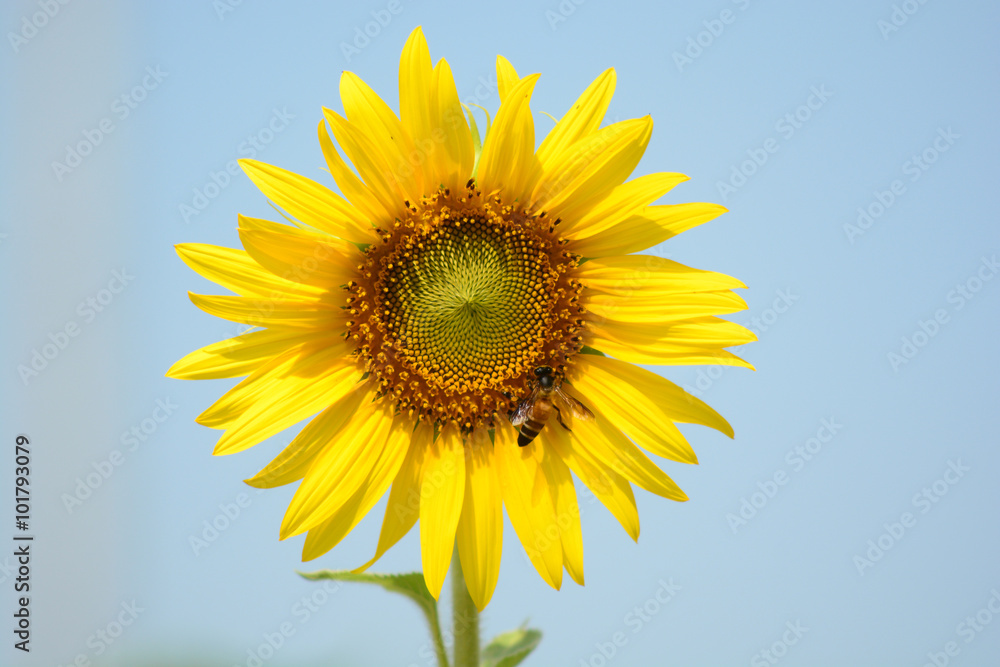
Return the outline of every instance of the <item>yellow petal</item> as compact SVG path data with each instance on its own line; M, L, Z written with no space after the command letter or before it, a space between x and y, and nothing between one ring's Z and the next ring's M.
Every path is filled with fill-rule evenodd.
M316 337L312 334L307 334L294 330L265 330L251 332L206 346L190 353L175 363L166 373L167 377L186 380L231 378L247 375L294 345ZM336 339L331 333L330 338Z
M502 56L498 54L496 64L498 91L501 103L505 101L509 93L520 80L520 78L512 64L508 60Z
M304 229L298 226L289 225L264 219L249 217L238 213L238 225L239 229L268 231L299 236L310 239L320 240L325 242L330 241L333 237L322 232L309 230Z
M329 291L347 282L353 275L350 258L354 255L353 247L346 247L333 239L322 239L312 236L280 233L275 231L240 228L239 233L241 241L251 257L267 270L284 279L324 289Z
M475 156L471 132L465 118L452 73L448 63L442 58L434 68L432 79L432 89L433 97L431 111L434 128L431 138L432 142L420 147L421 155L431 151L440 184L454 192L464 187L472 173Z
M644 344L636 342L632 338L627 344L612 338L600 335L600 330L595 330L589 337L588 345L606 354L622 361L637 364L660 365L725 365L754 369L752 365L734 354L725 350L699 346L684 346L672 344L667 341L657 340Z
M725 274L695 269L664 258L655 256L628 255L604 257L590 260L577 268L575 275L588 288L615 295L632 296L639 293L663 294L688 291L712 291L746 287L744 283Z
M290 345L286 350L261 366L221 397L200 415L196 418L196 422L211 428L224 428L233 423L255 402L265 396L291 374L304 375L320 373L324 365L316 363L316 354L333 346L328 333L324 333L303 336L302 342Z
M726 208L716 204L704 203L688 203L686 204L651 206L646 208L641 214L633 215L613 227L587 237L572 239L568 247L571 251L584 257L594 258L612 255L627 255L652 247L689 229L713 219L726 212Z
M432 129L431 108L432 64L427 43L421 28L417 26L411 33L402 51L399 69L399 87L400 117L405 129L416 144L431 138Z
M749 363L722 348L744 344L756 340L756 336L750 331L735 323L715 317L704 317L681 320L641 324L606 319L599 323L587 322L586 344L620 360L632 363L669 365L720 364L754 368Z
M255 184L274 204L288 212L292 217L314 228L353 242L365 243L373 241L372 228L362 214L336 193L308 178L272 165L249 159L240 159L239 164Z
M534 188L531 199L536 207L547 212L553 218L571 219L581 217L624 182L636 167L645 150L652 132L652 119L647 116L640 119L623 121L604 128L578 141L551 159Z
M482 611L490 601L498 579L501 557L503 524L502 497L494 463L493 446L485 429L481 428L474 430L470 443L466 445L470 449L466 467L466 482L464 500L456 537L462 568L469 593L478 609Z
M332 446L326 447L316 456L295 493L282 521L279 539L285 539L311 529L327 520L341 506L348 502L363 484L378 462L392 423L391 411L386 401L363 404L341 430Z
M557 519L558 530L562 543L564 567L577 584L584 585L583 562L583 547L579 508L573 480L567 464L549 444L547 434L552 431L564 431L560 426L544 430L541 434L543 455L541 466L551 496Z
M420 497L420 532L422 561L425 582L431 595L438 599L449 567L465 494L465 460L462 436L454 426L446 425L439 436L426 451Z
M360 381L343 396L306 425L282 452L252 478L245 480L248 485L257 488L276 488L302 479L318 453L335 441L351 416L363 406L367 406L376 395L370 384Z
M411 530L419 517L421 486L425 453L433 437L433 424L425 420L420 422L414 431L406 459L393 481L383 520L376 552L373 558L353 572L362 572L370 567Z
M637 540L640 532L639 519L633 491L628 481L622 476L610 469L586 450L577 434L560 429L546 429L543 435L547 443L551 444L555 452L614 516L633 540Z
M363 81L356 75L350 72L343 72L341 79L340 91L346 115L351 124L368 137L387 165L392 168L400 191L413 202L424 190L422 171L410 163L416 145L395 114L383 100Z
M595 382L589 382L585 380L575 387L577 396L586 401L587 405L605 415L615 428L623 431L638 445L647 451L671 460L691 464L697 464L697 456L684 436L676 426L652 401L646 400L638 404L627 401Z
M486 193L501 192L505 200L509 202L519 199L523 202L539 175L539 165L534 153L534 126L529 107L530 98L539 75L535 74L522 79L514 86L501 106L485 139L478 166L477 179L479 187Z
M677 173L655 173L639 177L617 186L603 199L598 202L580 217L564 220L560 229L563 234L574 236L589 236L611 228L632 216L640 213L650 204L668 192L679 183L689 180L687 176Z
M753 332L734 322L714 316L709 316L682 320L643 324L623 323L610 320L599 325L604 335L625 343L646 343L652 340L663 340L672 344L693 346L702 345L706 347L723 348L756 341L757 337Z
M316 237L281 233L272 231L241 228L239 232L240 239L250 256L263 267L281 278L330 291L348 281L353 275L349 258L354 255L353 247L345 247L333 239L321 239Z
M571 377L573 385L583 396L590 393L611 395L618 404L628 403L652 415L661 414L674 422L701 424L717 430L732 438L734 434L732 428L721 415L702 401L671 382L649 371L625 362L595 355L579 355L574 358L575 368Z
M595 79L567 112L562 117L548 134L537 151L538 158L542 165L547 167L551 159L576 142L599 128L614 92L616 80L615 69L609 68Z
M620 431L618 425L612 422L601 410L597 402L586 403L582 387L576 396L592 410L596 418L594 422L575 421L572 433L574 437L578 437L580 446L603 464L646 490L659 496L679 501L688 500L686 494L654 463ZM621 400L626 400L630 397L623 396Z
M224 319L253 326L287 330L291 329L308 331L333 330L338 326L342 328L345 317L342 310L318 302L302 301L284 301L259 298L232 296L200 295L189 292L189 298L196 306L205 312Z
M375 441L369 445L381 450L381 454L364 482L348 501L336 509L331 517L319 525L309 530L303 549L303 561L311 560L327 552L338 544L367 514L385 493L404 462L410 441L413 424L410 418L398 414L394 417L385 442L380 446Z
M499 418L495 433L495 458L505 506L511 522L532 563L543 579L555 589L561 588L563 567L563 551L558 529L558 520L552 498L545 485L545 479L533 452L542 445L536 440L524 448L517 446L517 433L505 418Z
M315 354L313 361L317 366L323 364L321 372L287 376L274 386L268 394L250 406L228 427L212 452L216 455L225 455L242 451L291 426L322 411L345 396L361 378L361 372L354 358L346 356L343 346L332 346Z
M338 186L348 200L375 226L379 226L388 220L392 219L395 215L390 215L385 207L357 175L349 168L332 141L325 120L320 120L318 127L318 133L320 144L330 172Z
M627 322L658 322L737 312L747 308L746 302L738 295L730 291L713 291L658 293L654 290L639 290L632 294L612 295L585 290L584 306L588 312L587 319L599 323L609 319Z
M478 161L481 155L482 143L475 119L471 109L468 105L464 105L472 138L475 154L475 159L473 164L472 177L476 178L478 167Z
M403 201L413 201L414 195L405 189L406 172L413 168L408 162L394 164L390 163L374 141L359 127L328 108L323 107L324 116L339 144L363 180L382 206L393 216L400 217L404 211Z
M264 268L244 250L194 243L175 245L176 252L188 266L204 277L243 296L310 299L324 297L324 290L280 278Z

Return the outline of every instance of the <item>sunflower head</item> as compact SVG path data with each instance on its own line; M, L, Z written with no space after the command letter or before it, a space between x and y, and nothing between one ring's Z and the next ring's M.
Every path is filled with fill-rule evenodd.
M440 424L453 421L466 435L476 428L494 428L496 419L512 410L516 398L523 396L531 370L546 364L565 371L566 365L581 348L584 310L580 303L582 284L571 275L580 258L564 248L567 241L556 234L556 226L545 216L531 216L495 195L485 196L472 179L460 191L441 190L408 207L403 218L394 220L389 230L379 230L379 240L364 251L364 262L358 266L358 279L347 283L348 335L384 395L395 401L398 410Z
M456 542L470 593L480 609L488 603L497 582L502 541L503 506L536 569L556 589L564 571L583 584L582 544L573 474L607 506L634 539L639 529L631 483L676 501L687 497L641 450L688 464L698 460L675 423L700 423L733 435L730 427L714 410L675 385L633 364L747 364L723 348L751 341L754 334L717 316L746 307L731 289L744 286L734 278L635 253L723 213L717 204L651 205L686 177L664 172L628 180L648 144L653 124L648 117L601 126L616 80L610 69L595 80L536 148L530 98L539 75L521 77L503 57L497 59L500 107L481 138L472 112L461 104L447 61L432 62L420 28L412 33L401 55L399 116L357 76L345 71L340 82L344 115L325 108L318 135L326 164L341 194L292 172L251 160L240 161L248 175L293 225L240 216L241 250L194 244L177 246L185 263L238 296L190 296L196 305L211 314L254 327L254 331L192 352L171 367L168 376L190 379L245 377L198 418L199 423L224 430L215 453L239 452L306 418L313 418L284 451L247 483L264 488L301 481L280 529L282 538L307 532L303 557L311 560L335 547L388 490L389 499L376 552L368 567L421 520L421 550L428 589L438 596Z

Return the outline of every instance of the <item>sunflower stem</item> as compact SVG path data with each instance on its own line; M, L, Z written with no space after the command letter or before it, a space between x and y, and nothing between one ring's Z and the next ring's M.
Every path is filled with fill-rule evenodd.
M480 646L479 641L479 613L469 593L462 569L457 544L452 557L451 567L454 645L454 667L478 667Z

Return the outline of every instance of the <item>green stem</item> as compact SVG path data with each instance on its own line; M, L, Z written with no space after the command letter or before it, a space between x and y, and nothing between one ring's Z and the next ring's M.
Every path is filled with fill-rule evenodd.
M427 616L430 626L438 667L450 667L447 652L442 637L438 616L436 612Z
M453 614L454 622L454 661L455 667L478 667L480 646L479 639L479 613L468 591L461 565L457 544L453 554L451 566Z

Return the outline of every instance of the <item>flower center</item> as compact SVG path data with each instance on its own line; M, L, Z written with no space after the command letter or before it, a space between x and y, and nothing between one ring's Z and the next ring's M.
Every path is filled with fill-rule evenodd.
M556 278L537 239L503 222L465 215L455 218L445 214L437 226L415 232L396 246L384 266L376 292L383 308L386 327L404 343L399 354L416 367L439 374L441 386L480 390L522 370L533 350L539 346L549 320L547 296Z
M426 198L388 231L381 231L382 243L368 247L358 280L349 284L350 334L385 394L394 394L399 408L439 422L454 420L466 429L491 423L498 412L506 412L527 393L527 378L537 366L550 365L558 371L581 346L580 284L570 276L578 258L563 250L554 226L543 216L529 217L513 207L485 198L471 186L461 197L454 197L446 190Z

